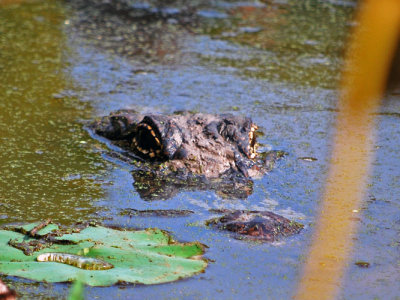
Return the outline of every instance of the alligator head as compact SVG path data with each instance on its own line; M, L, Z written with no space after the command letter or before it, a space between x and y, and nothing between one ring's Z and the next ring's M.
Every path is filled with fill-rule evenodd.
M194 175L215 182L226 178L225 182L238 181L246 182L246 187L251 178L261 177L270 167L265 158L257 152L256 132L258 128L250 118L224 114L219 115L185 112L180 114L166 115L153 114L143 115L130 110L119 110L93 123L90 127L95 133L108 139L114 144L125 150L128 156L147 162L146 166L137 167L145 170L144 174L149 174L151 182L156 177L172 174L177 178L182 178L188 183L188 176ZM274 156L269 155L268 163L280 156L277 151ZM145 180L146 176L142 175L138 177L136 173L135 181ZM216 185L214 189L219 190Z

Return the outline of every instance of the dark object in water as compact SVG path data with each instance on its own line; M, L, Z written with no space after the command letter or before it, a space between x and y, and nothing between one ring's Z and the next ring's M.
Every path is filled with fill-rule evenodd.
M69 240L59 239L62 235L70 233L77 233L89 226L90 224L86 222L81 223L77 223L72 229L65 228L61 228L42 235L38 234L38 231L53 222L49 218L47 221L41 222L36 226L32 230L28 231L22 227L14 225L5 226L1 227L3 229L18 232L26 235L26 239L20 242L12 239L7 243L11 246L22 251L25 255L29 256L34 254L34 253L43 249L51 246L54 244L69 245L76 244L76 242Z
M121 110L104 117L91 126L97 134L111 140L115 144L146 160L164 162L164 168L185 173L200 174L208 178L217 177L228 172L234 172L247 177L255 177L262 172L261 166L257 164L256 140L255 133L257 126L248 118L239 117L227 114L223 115L199 114L186 113L179 115L158 115L154 114L142 115L130 110Z
M191 215L195 212L191 210L183 210L169 209L151 210L153 209L145 210L129 209L125 209L120 212L121 216L127 215L131 217L133 216L144 217L179 217Z
M132 163L138 168L134 172L136 188L146 199L167 198L174 194L180 187L205 189L224 190L228 197L245 198L250 194L251 178L259 178L272 168L274 162L286 153L279 151L273 151L261 154L257 152L256 133L257 127L250 118L224 114L219 115L183 112L179 114L165 115L150 114L146 115L139 114L131 110L120 110L98 120L90 125L90 129L126 152L120 153L114 152L110 155ZM163 181L157 189L157 180ZM154 182L154 187L149 185L148 182Z
M39 231L44 228L51 223L51 219L47 219L46 221L42 222L36 226L31 230L27 233L32 237L35 237L37 235L38 231Z
M32 240L28 242L20 242L20 243L14 240L9 240L8 244L11 246L24 252L24 254L28 256L33 255L33 253L41 250L52 245L53 244L49 242L42 239L40 240Z
M221 217L212 219L207 221L206 224L217 228L221 230L227 230L236 233L238 238L247 238L257 240L273 242L277 240L281 237L284 237L299 233L304 226L301 224L268 211L249 211L240 210L236 211L232 211Z
M359 267L364 268L368 268L370 267L370 263L365 261L359 261L355 262L355 266L356 265Z

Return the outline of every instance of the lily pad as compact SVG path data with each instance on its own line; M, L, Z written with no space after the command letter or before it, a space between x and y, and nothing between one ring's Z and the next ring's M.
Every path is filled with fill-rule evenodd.
M60 229L56 224L50 224L40 230L34 238L28 234L39 223L33 223L23 226L10 226L0 230L0 273L7 275L16 276L38 281L53 282L75 281L78 277L83 283L93 286L108 286L120 282L127 282L145 284L155 284L169 282L194 275L204 271L207 265L207 260L200 258L204 251L205 246L199 242L185 243L175 242L168 233L159 229L151 229L131 231L114 229L100 226L90 226L83 229ZM53 253L53 257L60 257L56 253L72 254L72 258L78 255L83 259L88 258L93 262L93 258L113 265L113 269L97 270L83 269L69 264L57 262L37 262L37 256L46 253ZM26 245L42 243L46 246L28 256L23 251L11 245Z

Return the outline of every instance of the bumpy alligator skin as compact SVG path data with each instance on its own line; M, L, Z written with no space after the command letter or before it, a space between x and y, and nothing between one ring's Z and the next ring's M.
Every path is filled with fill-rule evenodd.
M260 177L271 168L271 162L282 156L282 152L276 151L263 156L257 153L256 133L257 127L250 118L243 117L226 114L217 115L185 112L180 114L164 115L153 114L143 115L131 110L120 110L102 118L91 124L90 128L97 134L104 137L126 151L122 156L133 158L138 169L134 174L136 188L143 197L149 200L159 197L161 191L167 198L173 195L184 179L186 188L207 189L214 189L222 195L230 197L234 193L238 193L237 198L244 198L252 193L252 178ZM160 181L159 188L155 179ZM199 178L206 179L199 182Z

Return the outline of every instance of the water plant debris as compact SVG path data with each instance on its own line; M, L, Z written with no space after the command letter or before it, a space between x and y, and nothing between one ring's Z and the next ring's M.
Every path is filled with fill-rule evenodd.
M195 275L204 271L207 265L207 260L201 257L204 253L206 246L198 242L181 243L177 242L165 231L155 228L140 230L113 229L86 223L81 223L71 227L64 227L47 221L21 225L10 225L0 228L0 274L20 277L38 281L53 282L63 282L79 280L88 285L95 286L107 286L122 282L141 284L153 284L169 282Z

